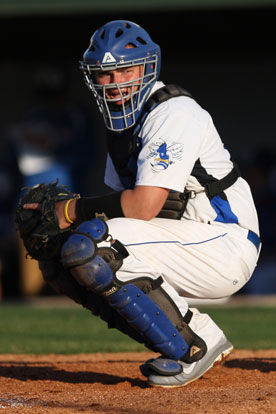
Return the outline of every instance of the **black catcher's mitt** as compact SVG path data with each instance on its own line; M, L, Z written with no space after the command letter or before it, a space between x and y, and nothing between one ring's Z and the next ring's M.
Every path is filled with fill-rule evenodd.
M63 230L59 229L58 219L56 213L56 203L62 200L66 200L79 197L79 195L70 192L63 186L58 186L58 182L47 184L43 183L27 189L20 199L16 211L15 217L16 225L22 239L28 255L37 260L49 260L58 256L63 243L69 234L70 228ZM22 205L29 203L40 203L40 210L25 210Z

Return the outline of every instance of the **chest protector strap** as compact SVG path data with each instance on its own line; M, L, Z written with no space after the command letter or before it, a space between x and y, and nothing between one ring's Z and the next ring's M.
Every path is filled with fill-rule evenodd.
M145 119L145 115L147 116L156 106L172 98L182 96L186 96L192 98L193 98L191 94L183 88L180 86L171 84L163 87L159 89L154 93L152 94L146 103L142 112L141 118L141 122L143 123Z

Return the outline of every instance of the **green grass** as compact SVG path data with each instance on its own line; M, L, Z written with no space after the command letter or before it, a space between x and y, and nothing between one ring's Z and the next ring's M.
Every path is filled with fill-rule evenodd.
M276 349L276 307L223 307L221 308L200 308L201 313L202 312L206 311L223 330L236 349Z
M105 323L82 308L54 308L54 309L20 305L13 305L0 304L0 353L57 353L61 354L82 353L133 351L142 351L146 348L114 329L108 330ZM275 320L276 308L270 307L245 307L237 308L217 307L215 308L200 308L201 312L206 311L226 333L230 341L234 344L235 348L246 349L276 349L276 339Z
M116 330L108 330L105 323L100 319L95 317L88 311L81 308L50 309L46 308L25 307L20 305L14 306L5 306L0 306L0 353L59 353L63 354L101 352L118 352L126 349L132 351L144 349L143 347Z

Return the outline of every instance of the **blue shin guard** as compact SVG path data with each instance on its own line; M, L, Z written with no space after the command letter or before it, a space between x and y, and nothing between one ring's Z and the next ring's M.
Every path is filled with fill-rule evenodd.
M137 278L126 284L119 281L116 277L116 271L121 267L123 260L128 254L123 245L109 236L107 224L98 218L90 221L83 222L72 234L64 244L61 253L61 260L64 268L68 269L78 283L95 293L105 298L107 306L112 308L139 334L143 343L152 350L159 352L165 357L174 360L190 358L188 351L196 338L198 352L196 358L201 357L206 351L199 338L188 327L188 321L184 319L172 301L160 286L163 278L159 284L149 278ZM97 247L99 243L110 238L110 247Z
M112 308L116 309L119 314L126 319L130 326L132 326L137 331L142 332L148 342L153 345L155 350L168 358L176 360L181 358L188 351L189 346L169 319L157 304L152 301L143 291L133 284L126 284L121 289L109 296L107 296L107 300Z

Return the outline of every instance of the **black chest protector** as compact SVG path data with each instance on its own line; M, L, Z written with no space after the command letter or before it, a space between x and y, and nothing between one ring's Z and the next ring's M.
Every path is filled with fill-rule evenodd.
M133 189L136 181L137 167L137 159L142 146L142 141L138 136L140 130L148 114L160 104L172 98L180 96L186 96L192 98L191 94L181 87L176 85L168 85L159 89L154 93L150 97L146 103L140 116L136 124L131 128L119 133L107 131L107 148L116 171L120 178L120 180L125 189ZM201 185L203 185L208 198L212 198L213 196L223 194L223 191L234 183L240 175L239 169L235 163L232 170L227 176L220 180L206 174L202 174L202 168L198 159L191 174L197 178ZM185 189L181 192L171 191L163 207L158 216L162 218L180 219L184 212L189 199L195 194Z

